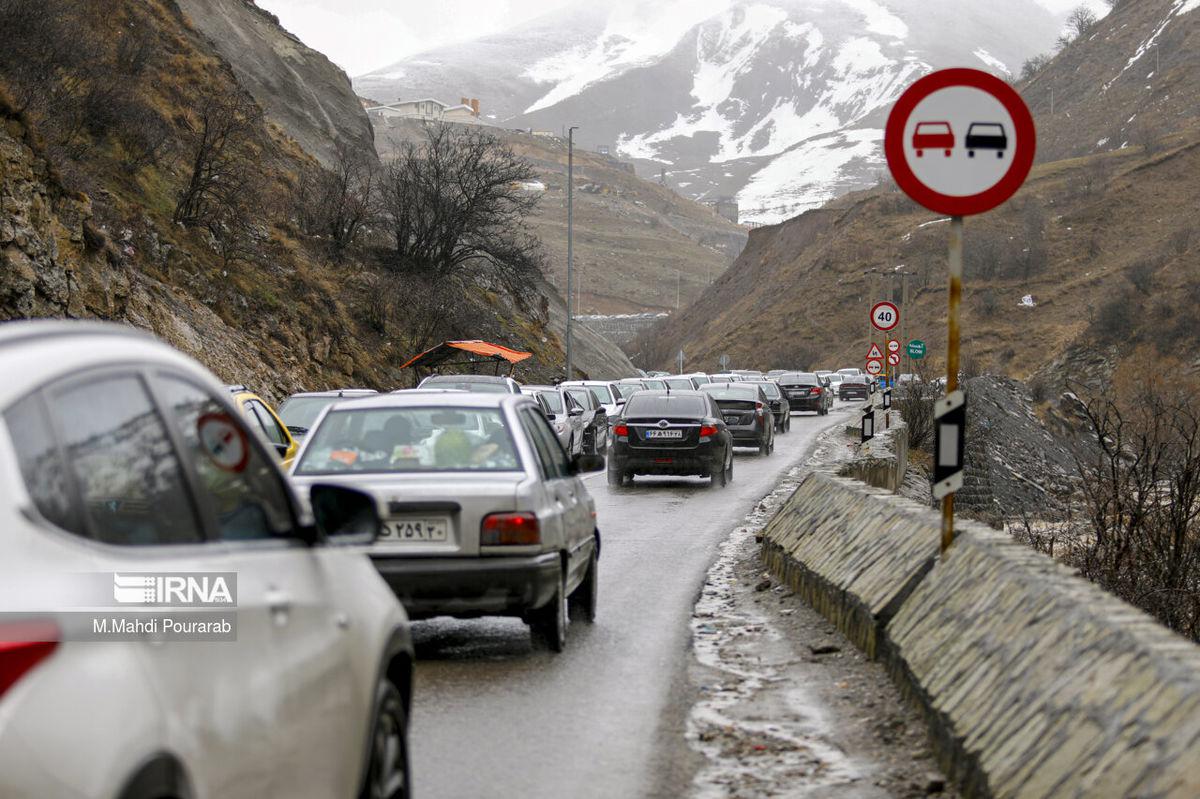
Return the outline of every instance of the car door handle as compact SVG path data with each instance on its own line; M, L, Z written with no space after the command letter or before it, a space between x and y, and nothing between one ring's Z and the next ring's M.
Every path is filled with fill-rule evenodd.
M268 589L266 596L266 604L272 620L275 625L280 626L287 624L292 607L292 599L284 592L273 589Z

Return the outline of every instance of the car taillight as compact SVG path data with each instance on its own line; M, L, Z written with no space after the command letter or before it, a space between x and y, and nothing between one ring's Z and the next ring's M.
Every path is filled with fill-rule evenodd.
M537 517L530 513L497 513L488 515L482 522L480 544L483 546L539 544L541 539Z
M31 622L0 625L0 696L4 695L11 686L55 651L58 645L60 635L58 627L51 622Z
M815 387L809 392L813 395L820 395L822 391L820 387Z
M761 417L763 413L764 406L762 402L756 402L756 414Z
M702 425L700 429L700 436L703 437L709 436L714 436L717 434L718 430L716 426Z
M614 426L613 431L616 436L629 436L629 431L627 425L619 424Z

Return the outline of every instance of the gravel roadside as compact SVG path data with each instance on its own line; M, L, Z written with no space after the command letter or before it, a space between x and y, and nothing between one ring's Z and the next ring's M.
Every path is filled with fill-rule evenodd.
M873 799L888 797L956 796L936 767L920 717L903 702L880 663L869 662L835 627L763 571L756 536L811 466L841 461L849 457L848 437L839 426L821 437L807 465L793 469L729 537L710 571L692 619L694 661L688 674L697 699L688 718L686 740L702 759L691 784L694 799L782 797L837 797L841 799Z

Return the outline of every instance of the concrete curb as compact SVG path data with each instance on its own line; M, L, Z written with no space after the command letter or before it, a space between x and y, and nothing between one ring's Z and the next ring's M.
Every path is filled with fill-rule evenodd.
M939 559L940 516L916 503L824 470L810 473L763 530L763 559L767 566L870 656L883 660L903 693L923 711L940 764L968 797L1200 797L1200 648L1050 559L979 523L962 522L954 547Z

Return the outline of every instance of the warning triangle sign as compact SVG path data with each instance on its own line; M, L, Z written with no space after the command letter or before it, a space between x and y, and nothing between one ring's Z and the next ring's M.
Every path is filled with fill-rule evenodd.
M867 355L867 359L881 359L883 355L882 351L876 343L872 343L869 351Z

